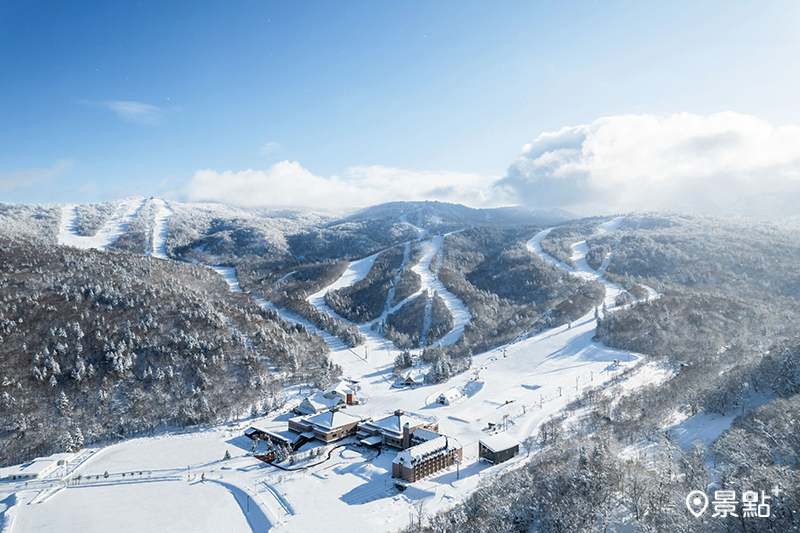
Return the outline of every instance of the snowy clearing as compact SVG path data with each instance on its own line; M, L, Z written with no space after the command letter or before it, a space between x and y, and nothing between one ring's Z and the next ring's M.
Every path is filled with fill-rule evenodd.
M121 201L116 211L96 234L92 236L82 236L77 234L78 214L78 206L69 204L62 207L62 214L57 243L61 245L71 246L76 248L105 250L108 246L117 240L126 230L131 221L146 203L145 199L129 199Z
M166 241L169 227L168 222L169 217L172 213L163 199L155 199L154 203L156 207L156 211L154 221L152 237L152 247L148 254L154 257L164 259L168 259L166 252Z

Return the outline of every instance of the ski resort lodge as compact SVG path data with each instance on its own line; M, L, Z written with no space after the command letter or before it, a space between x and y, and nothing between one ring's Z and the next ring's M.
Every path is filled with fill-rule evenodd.
M288 423L290 431L298 432L307 441L313 439L318 440L327 444L341 439L355 433L358 425L362 421L359 417L348 414L338 409L334 409L326 412L321 413L312 417L306 418L300 416L289 419Z
M431 431L423 429L418 429L412 434L421 442L398 453L392 463L392 477L401 479L408 482L413 482L453 465L457 461L461 461L463 457L463 449L456 439Z
M411 446L410 435L420 428L438 431L438 423L435 419L431 420L425 420L407 415L401 410L397 410L393 414L375 421L369 420L364 421L359 427L356 435L361 444L372 446L383 444L396 448L405 449ZM409 430L407 434L403 431L407 426Z
M437 403L447 406L451 405L455 403L463 397L463 393L454 387L443 392L437 399Z
M479 440L479 455L480 459L485 460L493 464L498 464L506 461L518 454L520 442L505 433L498 433Z
M358 387L357 382L349 380L341 380L334 384L325 391L324 396L328 398L338 397L344 401L348 405L354 405L358 404Z
M346 402L341 397L334 395L328 398L323 392L318 392L313 395L304 399L298 406L294 408L294 412L300 415L315 415L340 407L345 406Z
M354 405L358 404L358 383L350 380L341 380L327 389L325 392L319 391L313 395L305 398L294 410L298 415L314 415L349 405Z
M329 444L354 435L362 445L373 447L384 445L400 450L392 463L392 477L401 479L407 482L413 482L452 465L462 460L463 450L457 439L438 433L438 420L407 414L401 410L377 420L365 419L343 412L338 406L311 416L296 416L288 420L288 430L272 431L251 427L244 434L253 440L266 439L287 445L296 450L309 441L315 440Z

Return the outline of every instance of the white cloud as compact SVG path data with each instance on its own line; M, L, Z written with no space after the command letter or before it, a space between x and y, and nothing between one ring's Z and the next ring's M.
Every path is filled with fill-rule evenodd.
M163 123L164 117L166 110L156 106L135 101L122 101L117 100L113 101L103 101L102 105L115 112L121 119L129 121L149 125L157 125Z
M187 183L182 193L189 201L211 201L243 206L288 205L331 208L356 207L397 200L439 200L479 207L519 204L545 208L558 207L582 214L592 214L652 210L674 210L759 216L766 218L800 217L800 126L773 127L755 117L727 112L704 116L685 113L666 116L624 115L601 118L591 124L563 128L559 131L543 133L527 146L502 179L488 175L445 171L413 171L377 165L350 167L339 175L317 176L296 162L282 161L264 170L227 171L199 170Z
M0 192L6 192L18 189L23 189L39 183L47 183L52 181L62 172L70 168L74 163L71 159L58 160L52 167L47 168L29 169L0 173Z
M262 146L261 151L261 155L267 155L275 152L280 149L280 144L276 142L268 142Z
M503 192L490 188L496 177L474 174L438 171L412 171L380 166L358 166L347 169L342 176L335 175L328 177L316 176L297 162L281 161L264 170L229 171L221 172L206 170L196 172L185 187L185 196L190 201L211 201L250 207L272 205L286 205L331 208L366 206L384 202L404 200L438 200L462 203L475 206L496 205L503 202Z
M626 115L601 118L591 124L564 128L557 132L544 133L523 149L523 153L509 168L507 176L497 182L496 188L516 197L520 203L537 207L560 207L584 214L650 210L680 210L722 214L746 206L749 199L778 194L800 195L800 126L773 127L755 117L726 112L705 116L684 113L666 116Z

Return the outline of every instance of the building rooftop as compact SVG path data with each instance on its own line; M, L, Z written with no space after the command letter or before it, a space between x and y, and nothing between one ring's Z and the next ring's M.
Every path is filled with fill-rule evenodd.
M322 391L315 392L315 394L304 399L296 408L298 410L309 414L314 412L303 407L306 402L312 406L316 412L329 409L339 404L344 404L343 400L337 396L333 395L332 397L326 397Z
M407 422L411 428L430 422L426 420L405 414L403 411L396 411L396 412L388 416L378 420L370 421L369 424L382 430L393 433L399 436L402 435L402 428Z
M463 395L459 390L455 388L451 388L441 393L440 397L446 398L449 403L463 396Z
M31 476L36 477L48 471L56 465L57 459L52 457L48 457L44 458L38 458L23 464L0 469L0 478L5 478L13 475L20 476ZM70 456L74 456L74 454L69 454Z
M349 382L345 380L340 380L340 381L330 386L325 392L325 396L330 397L330 395L334 393L347 394L356 392L355 386Z
M341 411L335 410L319 414L307 419L307 422L324 429L332 429L343 426L348 424L357 423L362 420L358 417Z
M424 428L419 428L414 430L411 436L412 440L416 440L424 442L428 441L433 440L441 436L441 434Z
M518 441L506 433L499 433L483 438L478 441L493 452L497 452L509 449L520 444Z
M436 438L422 443L407 449L398 453L392 463L403 464L410 466L419 460L423 460L428 456L435 454L441 451L453 450L461 447L457 440L451 437L441 435Z

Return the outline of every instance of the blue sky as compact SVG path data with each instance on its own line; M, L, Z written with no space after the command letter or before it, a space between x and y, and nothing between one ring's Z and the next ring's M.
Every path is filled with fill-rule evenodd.
M25 2L0 3L0 201L102 201L130 194L213 199L214 180L229 172L268 169L282 161L296 162L310 174L354 183L372 179L373 173L408 172L407 184L439 172L443 183L500 179L538 135L616 115L667 115L687 112L703 117L725 111L754 116L775 128L799 124L800 5L796 2L317 2ZM186 193L199 171L209 171L202 194ZM382 198L365 195L364 203Z

